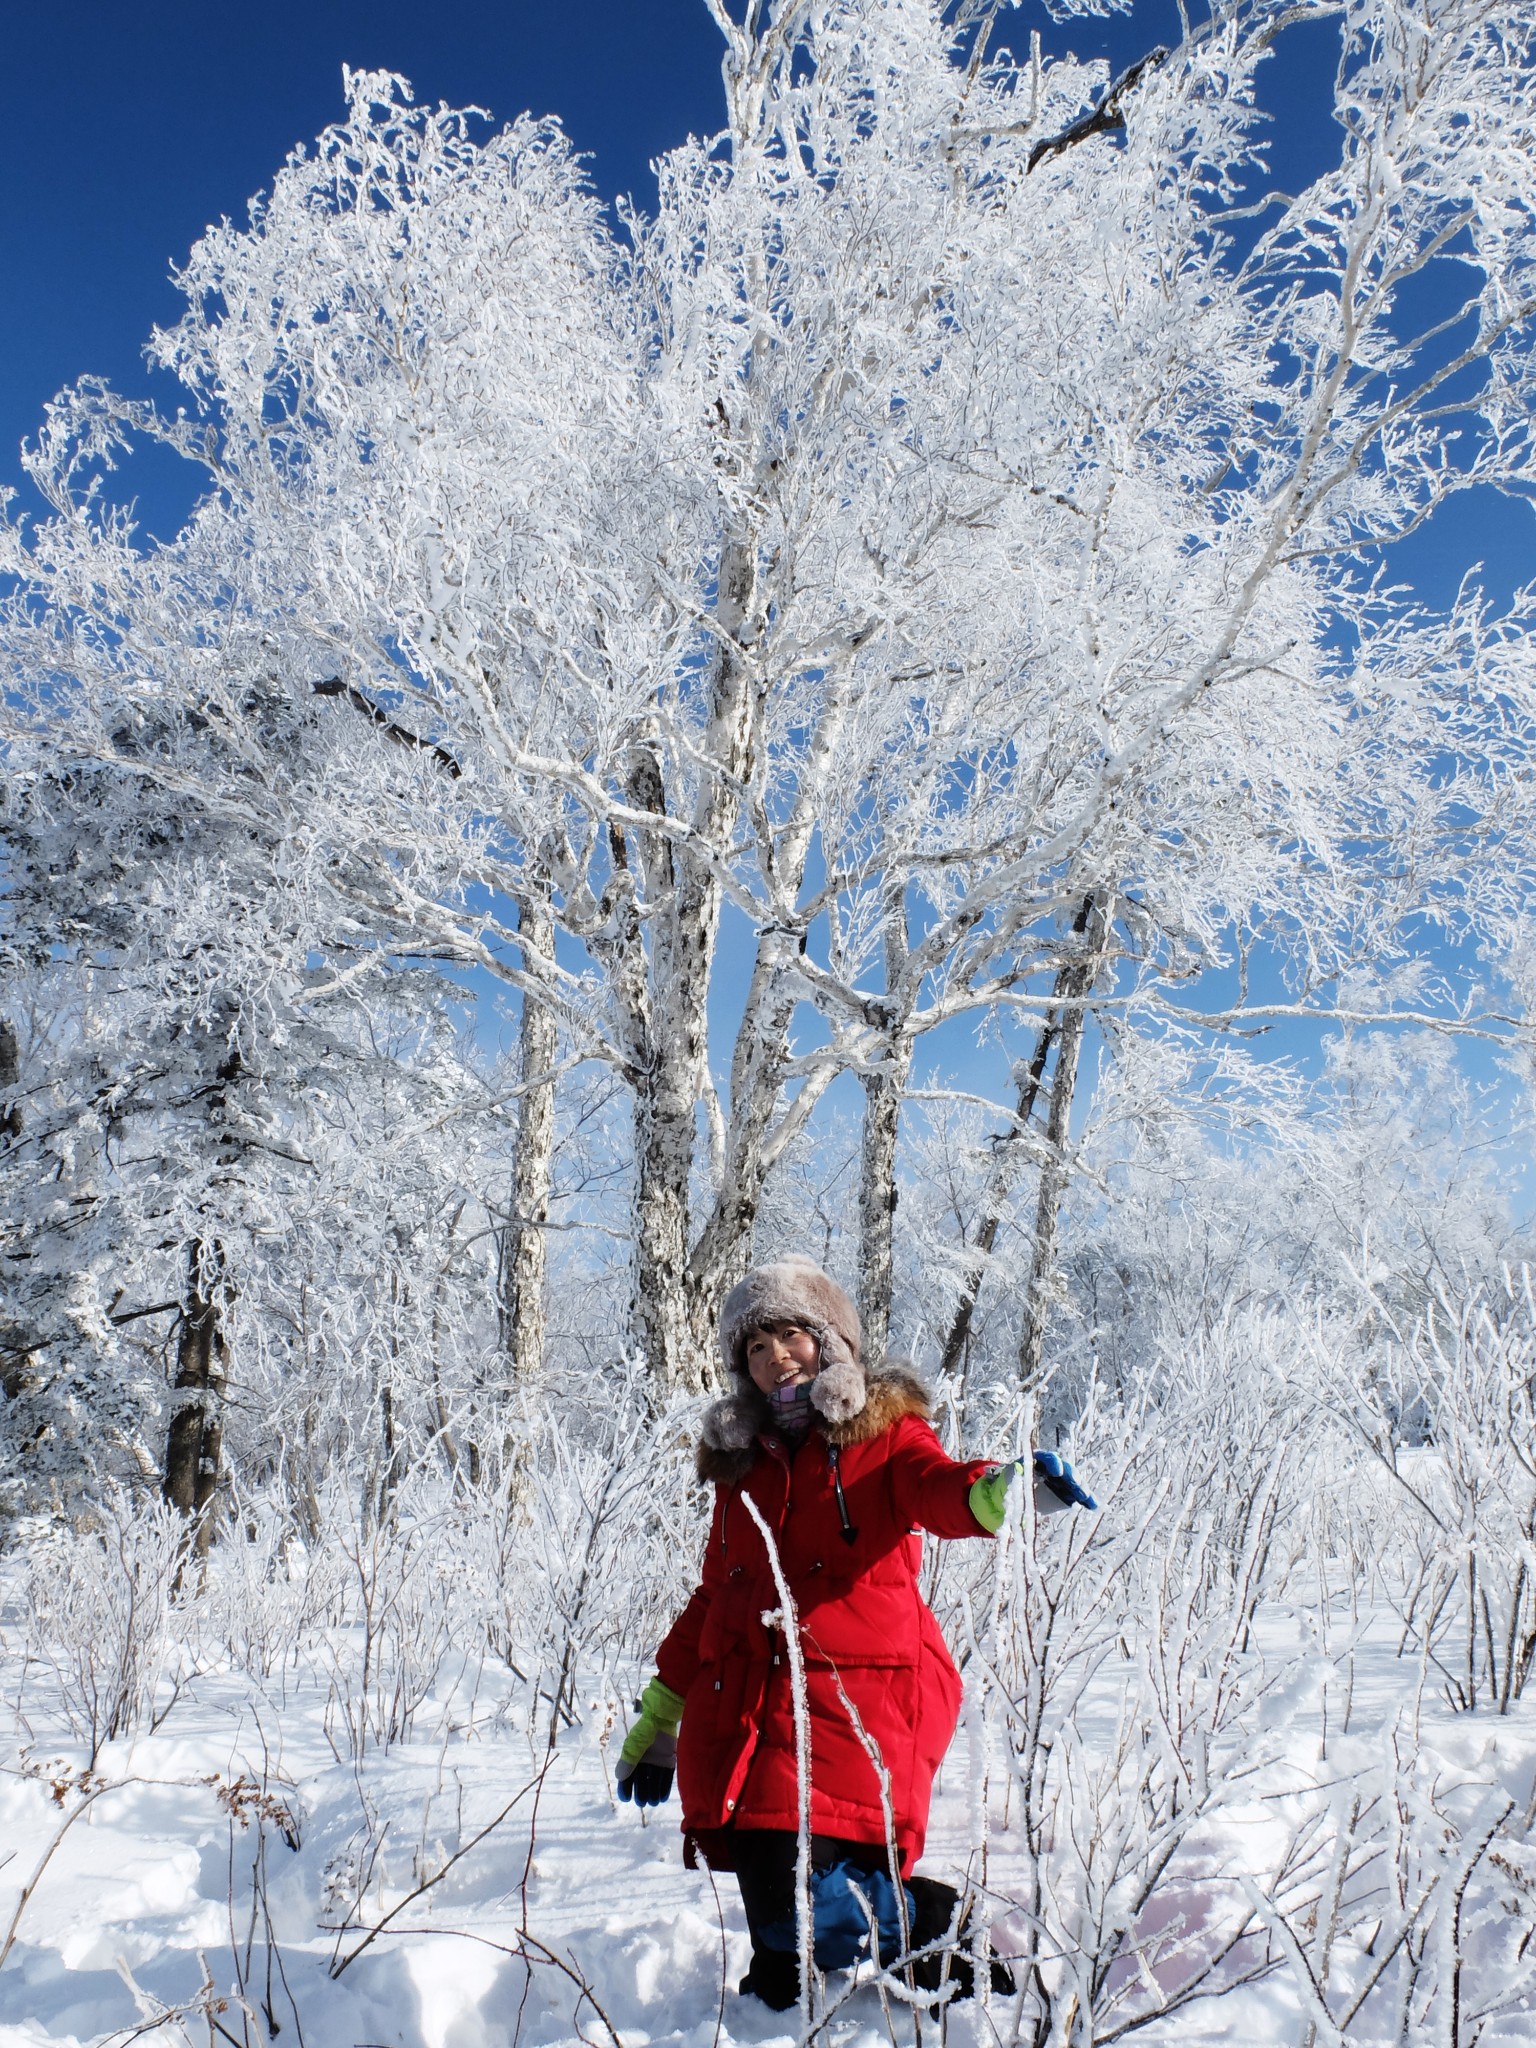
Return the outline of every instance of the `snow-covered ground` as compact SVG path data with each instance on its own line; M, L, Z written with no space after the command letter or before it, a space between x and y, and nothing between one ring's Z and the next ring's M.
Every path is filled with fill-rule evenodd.
M195 1674L155 1730L107 1744L87 1777L83 1751L43 1725L46 1690L6 1665L8 1740L0 1797L0 1945L15 1934L0 1971L0 2048L289 2041L307 2048L532 2048L577 2040L696 2047L795 2040L800 2024L735 1993L748 1951L735 1884L684 1870L674 1805L645 1822L611 1793L609 1714L595 1697L550 1753L545 1719L529 1730L491 1682L427 1702L416 1722L434 1735L354 1755L338 1744L332 1689L317 1671L261 1687L234 1671ZM1466 1915L1531 1927L1529 1877L1520 1849L1536 1804L1536 1709L1522 1704L1507 1716L1453 1715L1397 1646L1391 1617L1307 1648L1308 1617L1276 1612L1265 1616L1266 1655L1284 1673L1244 1726L1245 1756L1143 1921L1146 1985L1180 1972L1190 1933L1312 1824L1308 1868L1323 1875L1352 1825L1366 1855L1358 1802L1391 1766L1401 1802L1458 1818L1466 1842L1503 1810L1504 1867L1467 1898ZM1192 2005L1137 2030L1145 2043L1303 2042L1308 2019L1299 1973L1283 1960L1260 1981ZM941 1782L925 1869L960 1880L974 1870L976 1742L963 1728ZM995 1772L987 1869L999 1948L1017 1947L1027 1929L1009 1900L1025 1897L1015 1801ZM892 2039L877 1987L830 1980L825 1995L840 2002L822 2037L848 2048ZM1443 2014L1402 2038L1469 2046L1536 2041L1536 2022L1519 2008L1476 2029ZM1377 1874L1406 1898L1423 1855L1455 1856L1429 1839L1414 1848L1403 1812L1378 1831L1398 1867ZM1015 2038L1010 2008L955 2013L947 2033L957 2044ZM1103 1691L1079 1715L1085 1781L1116 1737ZM1464 2016L1486 2006L1500 1987L1479 1979L1471 1936L1460 2000ZM1356 1954L1332 1957L1336 1986L1367 1971L1368 1938L1351 1922ZM1344 2039L1392 2038L1382 2014ZM894 2037L912 2037L898 2009Z
M0 1562L0 2048L549 2048L561 2043L718 2048L802 2039L803 2023L736 1994L748 1947L734 1880L684 1868L675 1804L645 1818L613 1795L612 1756L653 1647L692 1587L704 1526L672 1419L657 1427L616 1414L571 1429L549 1408L516 1493L420 1479L380 1518L341 1483L315 1502L305 1537L283 1505L248 1501L198 1568L185 1557L183 1525L156 1500L105 1490L89 1516L22 1527ZM1515 1395L1531 1382L1532 1345L1480 1325L1444 1377L1436 1450L1369 1443L1331 1381L1187 1360L1166 1383L1084 1409L1072 1447L1105 1502L1100 1514L1031 1519L1021 1489L998 1540L930 1545L923 1588L966 1675L966 1710L939 1782L924 1868L971 1891L973 1936L1026 1963L1021 1992L921 2020L922 2044L1178 2048L1536 2048L1536 1621L1529 1564L1536 1511ZM834 2048L914 2040L902 1989L866 1974L814 1986L811 2033Z

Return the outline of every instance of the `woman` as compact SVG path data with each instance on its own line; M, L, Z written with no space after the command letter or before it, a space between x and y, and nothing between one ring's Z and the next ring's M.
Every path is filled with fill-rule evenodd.
M791 1667L766 1525L797 1617L808 1710L815 1959L823 1969L853 1962L875 1911L883 1958L936 1942L948 1931L957 1894L911 1873L923 1849L934 1774L955 1731L961 1681L918 1586L922 1530L945 1538L979 1538L1002 1525L1005 1488L1021 1467L948 1459L936 1438L923 1385L905 1365L861 1366L859 1317L847 1294L809 1259L794 1256L754 1271L726 1298L720 1343L735 1389L706 1413L698 1458L700 1476L715 1483L715 1507L699 1586L663 1642L618 1767L620 1796L657 1804L670 1791L674 1750L689 1853L737 1874L754 1948L743 1989L782 2010L800 1995L794 1884L800 1798ZM1087 1499L1061 1459L1037 1453L1036 1503L1044 1512ZM963 1957L951 1969L960 1992L970 1989ZM891 1876L892 1850L906 1897L898 1898ZM940 1958L918 1971L936 1987Z

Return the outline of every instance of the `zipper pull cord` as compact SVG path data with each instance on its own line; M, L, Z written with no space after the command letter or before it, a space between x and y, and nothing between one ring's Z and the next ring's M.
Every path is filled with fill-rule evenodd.
M828 1443L828 1458L841 1525L841 1534L844 1541L851 1546L858 1540L859 1530L852 1524L847 1505L840 1473L840 1449L836 1444Z

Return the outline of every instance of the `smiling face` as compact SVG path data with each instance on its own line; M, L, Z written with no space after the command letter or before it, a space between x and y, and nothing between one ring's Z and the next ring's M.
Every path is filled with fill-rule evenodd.
M744 1347L746 1369L755 1387L770 1398L777 1387L809 1381L817 1373L820 1363L820 1343L815 1334L801 1325L778 1323L748 1333Z

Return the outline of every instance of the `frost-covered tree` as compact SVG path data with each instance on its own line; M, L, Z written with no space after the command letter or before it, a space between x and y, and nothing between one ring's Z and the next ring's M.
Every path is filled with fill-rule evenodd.
M956 1267L961 1310L989 1275L987 1217L1016 1196L1016 1157L1035 1200L1018 1357L1026 1380L1039 1373L1088 1013L1113 1046L1275 1013L1479 1024L1481 994L1385 972L1416 953L1425 927L1506 943L1530 882L1526 610L1496 620L1470 586L1445 618L1413 610L1379 571L1385 549L1471 485L1529 490L1532 68L1528 26L1512 7L1462 0L1418 18L1383 0L1339 10L1338 157L1305 191L1281 194L1266 171L1254 81L1292 14L1264 4L1220 13L1113 85L1093 66L1004 48L1002 9L919 0L752 0L740 17L712 5L725 43L726 126L663 161L657 214L606 224L558 127L527 119L481 141L470 115L415 107L399 79L353 74L346 121L288 161L246 227L211 230L180 273L188 310L152 347L187 392L174 415L82 387L58 403L32 464L54 516L6 536L8 736L18 760L121 769L124 720L152 711L171 737L134 772L234 828L250 780L317 891L305 965L321 990L363 989L395 958L448 968L521 1034L519 1135L501 1249L504 1345L519 1375L539 1362L557 1071L565 1059L607 1063L632 1105L632 1336L660 1393L707 1379L715 1304L748 1258L768 1178L839 1073L863 1084L858 1270L872 1343L889 1325L901 1112L924 1037L966 1018L1017 1052L1021 1086L992 1194ZM138 436L167 442L206 472L207 490L175 540L142 548L101 511L90 480ZM752 933L733 1044L710 1048L726 918ZM321 743L297 777L250 707L271 698ZM1247 1000L1253 959L1289 977L1280 1005ZM227 744L186 755L211 720Z
M7 871L6 982L14 1072L0 1177L7 1219L7 1478L23 1500L54 1497L82 1464L153 1478L206 1535L228 1428L256 1455L273 1390L252 1374L257 1355L286 1356L300 1409L309 1397L314 1350L282 1312L325 1273L309 1322L356 1321L377 1288L421 1292L413 1241L380 1160L412 1161L415 1206L432 1212L459 1170L464 1148L494 1141L493 1077L462 1056L442 979L382 953L348 897L327 885L331 854L294 830L308 779L325 780L326 717L316 704L291 724L255 690L241 708L263 744L235 758L219 720L163 718L148 704L121 706L110 759L58 766L42 751L16 754L3 824ZM420 763L380 757L374 802L405 799ZM369 1265L346 1255L376 1223L393 1254ZM316 955L350 947L357 955L339 985ZM247 1356L231 1382L229 1355L243 1326ZM102 643L103 667L125 658L119 642Z

